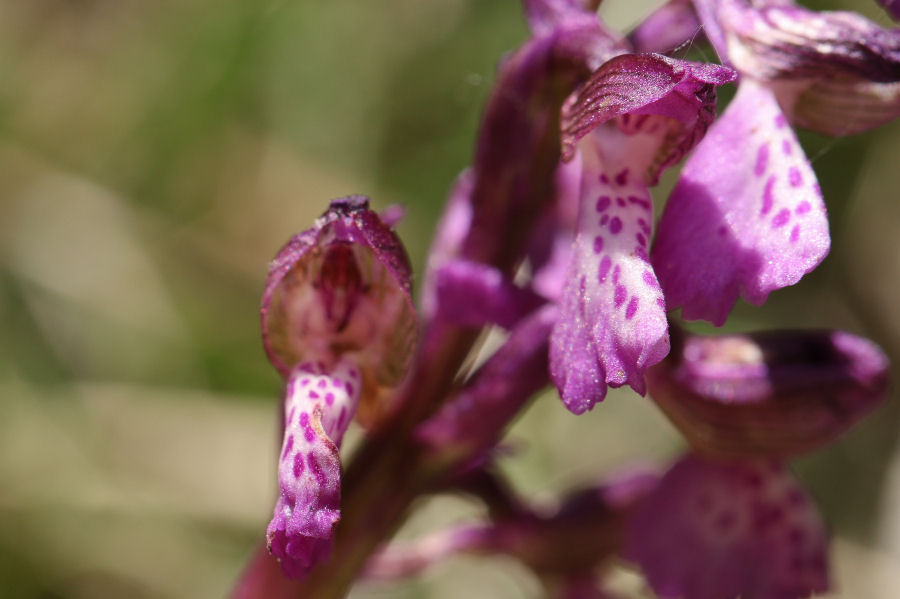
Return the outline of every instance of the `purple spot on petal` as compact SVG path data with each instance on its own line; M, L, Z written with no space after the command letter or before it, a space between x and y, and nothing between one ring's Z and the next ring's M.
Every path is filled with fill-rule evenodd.
M639 300L638 296L632 296L627 307L625 316L627 320L633 318L637 312Z
M813 189L817 196L821 197L821 190L820 186L816 180L813 184Z
M788 139L787 141L786 139L782 141L782 149L783 153L787 156L791 155L792 151L792 144Z
M651 231L651 229L647 221L642 218L640 218L637 222L642 231L646 234L644 235L649 235Z
M779 228L787 224L790 218L791 214L790 210L785 208L780 211L774 218L772 222L773 228Z
M604 244L604 240L601 236L597 236L594 238L593 249L594 253L598 254L602 252Z
M774 121L775 127L779 129L783 128L786 124L786 119L784 115L783 114L779 114L775 119Z
M334 394L329 392L325 396L325 400L327 404L327 405L331 406L333 404L334 400Z
M629 172L629 168L625 168L619 173L615 175L615 180L616 184L620 186L624 186L627 182Z
M293 461L293 474L296 480L300 477L303 472L304 468L303 458L302 453L298 451L294 456Z
M656 301L657 305L662 309L665 310L666 308L665 302L663 298L657 298Z
M638 246L634 250L634 254L639 258L645 261L649 261L649 257L647 251L645 247Z
M311 391L308 393L308 397L313 399L317 399L320 397L318 393L315 391Z
M654 274L649 271L645 271L642 276L643 281L651 288L658 288L658 283Z
M325 474L322 469L318 462L315 458L313 453L309 452L307 456L307 461L311 470L313 473L317 482L320 486L324 486L326 482Z
M768 144L763 144L758 148L754 170L754 174L758 177L761 177L765 172L768 164L769 152Z
M617 234L621 231L622 227L622 222L619 217L615 217L610 220L609 227L612 234Z
M352 383L348 382L346 384L347 393L352 397L354 394L354 387Z
M310 383L310 379L306 378L305 378L301 380L301 386L306 386Z
M598 283L604 283L611 267L612 263L610 258L608 255L603 257L600 263L598 273Z
M617 197L616 200L617 205L620 207L625 207L626 205L625 199L621 197Z
M281 460L284 460L293 447L294 439L293 435L289 435L286 443L284 449Z
M762 201L761 215L765 215L769 213L774 205L773 188L776 180L774 175L771 175L766 182L763 194Z
M644 235L640 233L636 233L636 239L639 244L643 246L647 243L646 239Z
M611 200L609 196L600 196L597 201L596 206L596 212L603 212L610 206Z
M811 209L811 204L807 201L803 201L797 206L796 211L797 215L802 215L808 213Z
M795 225L792 230L790 236L790 242L792 243L796 243L799 239L799 225Z
M351 368L349 372L349 374L352 378L356 378L360 375L358 375L358 372L355 368Z
M300 425L304 430L304 437L308 442L312 442L315 438L315 434L311 427L310 422L309 413L303 412L300 417Z
M652 207L649 201L643 198L635 196L628 196L628 202L633 204L638 205L645 209L649 211Z
M618 285L615 287L614 298L614 304L616 308L620 307L624 303L627 296L627 289L622 285Z
M327 386L327 382L326 379L320 379L317 385L318 388L323 389Z
M608 184L609 183L609 179L606 174L601 174L599 178L600 182L604 184Z
M613 273L612 280L614 284L618 284L621 270L620 265L616 265L613 271Z
M790 167L788 175L788 181L792 187L798 187L802 185L802 175L797 167Z

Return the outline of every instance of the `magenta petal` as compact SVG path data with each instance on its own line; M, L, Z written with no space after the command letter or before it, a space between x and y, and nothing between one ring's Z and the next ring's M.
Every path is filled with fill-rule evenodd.
M757 306L763 303L771 291L793 284L819 264L829 250L830 241L825 208L814 172L770 91L750 80L743 80L735 99L688 160L664 210L653 252L653 264L661 282L669 309L682 307L685 319L704 319L722 325L739 294Z
M454 323L472 327L479 327L489 324L496 324L505 328L510 328L523 317L542 304L544 300L533 291L516 286L498 270L483 264L459 260L448 262L436 272L436 293L438 300L438 314L443 318Z
M645 393L644 370L664 358L669 348L665 305L660 287L648 261L648 249L653 220L651 197L642 178L625 166L641 162L639 147L627 145L628 136L613 130L598 130L582 142L584 169L580 215L574 253L563 294L561 316L551 338L551 374L567 407L577 414L591 408L595 402L603 399L606 384L616 387L629 383L638 393ZM618 155L605 148L619 147ZM596 363L587 369L592 358Z
M340 518L340 484L341 466L338 447L356 409L362 382L360 369L345 361L340 363L327 375L317 365L303 364L293 371L287 384L285 403L285 430L278 471L280 495L267 531L269 551L278 558L286 575L295 578L303 577L314 566L327 558L330 552L333 528Z
M662 599L799 599L828 589L827 542L824 526L812 501L785 468L773 462L719 462L688 455L678 462L664 477L657 488L637 509L630 520L626 535L626 556L639 563L651 586Z

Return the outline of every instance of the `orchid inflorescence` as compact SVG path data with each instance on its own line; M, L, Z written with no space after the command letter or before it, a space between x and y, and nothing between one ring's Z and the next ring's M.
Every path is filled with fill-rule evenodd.
M358 578L408 577L455 553L505 554L530 567L552 597L612 597L601 583L613 559L633 563L659 597L701 599L794 599L829 589L827 534L816 506L787 468L788 461L827 444L887 397L888 363L877 345L839 330L783 331L707 336L688 333L673 317L723 324L738 298L760 306L773 291L796 283L823 260L831 247L823 193L793 127L839 136L874 128L900 115L900 33L846 12L813 12L784 0L671 0L625 36L609 29L582 0L524 0L531 38L502 62L483 116L472 165L454 183L429 254L418 313L411 300L411 266L395 230L396 209L379 216L361 195L335 200L312 228L290 239L271 264L262 304L263 340L269 359L285 379L278 498L265 542L236 586L234 597L341 597ZM665 472L630 470L594 487L573 491L551 512L527 504L496 471L497 443L532 396L551 383L574 415L593 409L613 386L649 395L684 436L690 449ZM418 544L389 544L418 495L451 491L468 492L486 503L489 519L438 532ZM664 171L687 159L658 220L651 191ZM508 332L498 349L476 366L468 359L487 328ZM706 41L715 49L721 65L674 58L677 49ZM354 418L366 432L345 469L338 448ZM716 119L716 88L736 83L736 96ZM885 2L886 11L898 18L898 3Z

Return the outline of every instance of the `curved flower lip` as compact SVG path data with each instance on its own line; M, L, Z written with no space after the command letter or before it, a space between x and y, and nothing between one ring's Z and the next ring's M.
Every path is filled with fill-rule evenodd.
M762 457L783 459L804 454L825 445L886 399L889 384L887 358L876 345L866 339L838 331L786 331L751 335L730 335L717 337L689 336L660 364L646 373L651 395L697 451L720 457Z
M670 140L668 153L658 158L648 179L652 184L664 167L676 162L698 142L714 118L715 104L715 86L735 81L737 75L733 69L719 65L698 63L670 58L658 53L618 55L602 65L578 91L564 109L562 129L563 160L570 160L573 156L577 142L594 129L616 117L627 114L644 115L659 115L671 118L684 126L678 140Z
M261 322L264 347L271 362L283 376L287 376L293 367L306 360L334 362L346 354L354 354L366 377L369 388L363 396L373 396L373 386L395 386L405 372L416 336L416 317L411 298L411 266L399 237L368 206L368 199L361 195L334 200L313 227L293 237L280 251L270 266L261 307Z

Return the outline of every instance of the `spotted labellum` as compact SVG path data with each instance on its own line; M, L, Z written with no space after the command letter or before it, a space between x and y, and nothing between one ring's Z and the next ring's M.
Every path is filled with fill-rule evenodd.
M355 196L333 201L330 208L311 228L290 239L272 263L263 299L261 316L265 349L274 366L285 376L284 433L278 471L280 493L267 534L269 550L280 559L284 574L298 579L329 554L333 529L340 518L341 464L338 447L359 406L363 423L371 425L384 408L383 401L405 372L415 338L416 324L410 297L410 271L407 256L393 231L368 208L368 199Z

